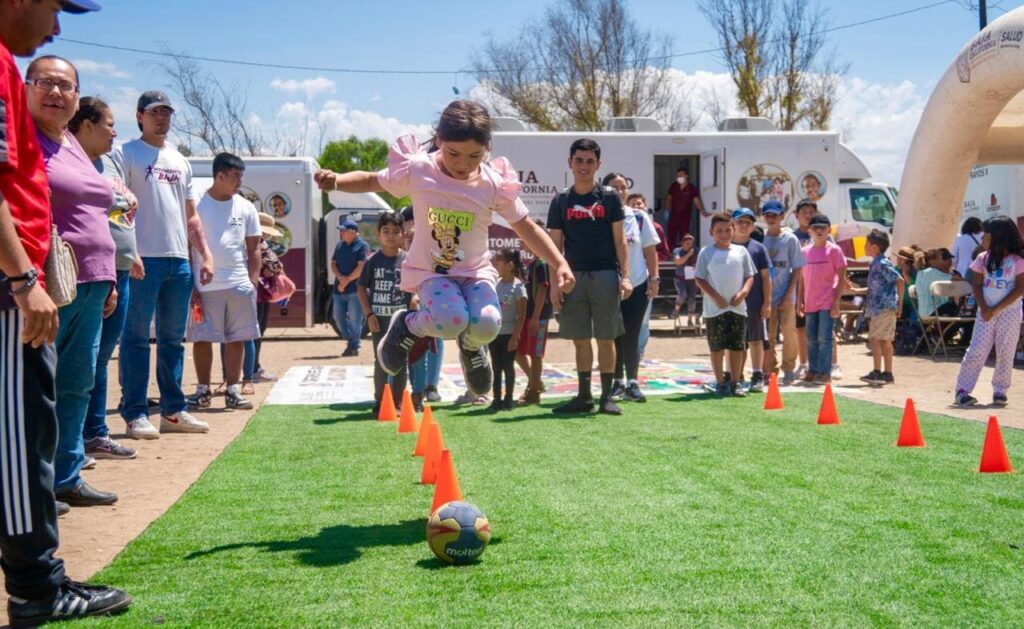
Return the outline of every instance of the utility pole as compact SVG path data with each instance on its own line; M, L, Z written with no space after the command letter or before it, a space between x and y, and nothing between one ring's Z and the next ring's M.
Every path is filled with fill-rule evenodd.
M979 16L979 30L984 30L988 24L987 17L987 0L979 0L978 4Z

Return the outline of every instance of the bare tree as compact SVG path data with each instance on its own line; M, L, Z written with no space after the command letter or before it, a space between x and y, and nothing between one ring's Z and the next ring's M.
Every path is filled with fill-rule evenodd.
M770 43L774 17L777 6L776 0L698 0L698 7L717 34L721 48L721 59L732 77L737 89L737 99L740 106L750 117L770 116L774 96L769 88L769 79L774 69L771 59Z
M798 128L827 129L836 100L838 87L849 66L835 62L835 52L825 53L826 34L829 24L825 10L808 0L698 0L698 6L717 33L722 50L722 58L737 88L737 102L746 115L770 117L780 130L793 130Z
M165 48L165 56L153 63L168 77L171 91L180 97L185 107L178 107L174 121L174 128L185 137L195 141L212 153L228 151L238 154L254 156L260 154L263 143L261 135L247 119L248 112L246 91L235 84L225 86L211 73L205 70L195 61Z
M562 0L547 10L543 19L530 22L519 33L507 40L489 38L483 49L474 55L472 72L494 98L490 104L498 114L516 116L543 130L574 129L601 130L609 118L625 116L652 116L671 128L693 124L678 90L667 89L671 48L669 39L641 29L628 12L624 0Z

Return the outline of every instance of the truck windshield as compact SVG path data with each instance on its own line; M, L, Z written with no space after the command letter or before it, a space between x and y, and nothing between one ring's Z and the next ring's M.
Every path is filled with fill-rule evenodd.
M886 227L894 226L894 209L883 189L875 188L850 188L851 209L854 220L861 222L874 222Z

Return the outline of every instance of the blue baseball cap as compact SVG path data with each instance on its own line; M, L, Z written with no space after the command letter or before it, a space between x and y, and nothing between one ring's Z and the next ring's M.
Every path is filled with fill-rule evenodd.
M746 207L742 207L734 210L732 214L732 220L737 220L741 218L750 218L751 221L756 221L756 216L753 211Z
M65 0L63 11L74 14L80 14L88 12L97 11L101 10L101 6L98 4L90 0Z
M785 214L785 209L780 202L775 200L772 200L767 202L762 206L761 211L762 214Z
M350 219L342 219L339 221L338 228L340 230L354 230L358 231L358 226L356 222Z

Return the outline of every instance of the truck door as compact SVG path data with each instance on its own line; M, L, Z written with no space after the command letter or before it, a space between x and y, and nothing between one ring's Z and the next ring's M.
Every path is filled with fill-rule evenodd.
M701 197L705 210L709 212L723 211L727 210L725 194L725 148L700 153L700 165L699 182ZM691 223L699 226L694 230L696 235L706 233L707 221L698 214L696 223ZM698 243L702 239L698 238Z

